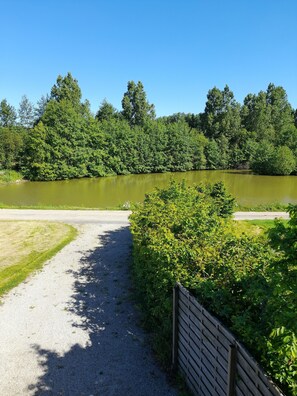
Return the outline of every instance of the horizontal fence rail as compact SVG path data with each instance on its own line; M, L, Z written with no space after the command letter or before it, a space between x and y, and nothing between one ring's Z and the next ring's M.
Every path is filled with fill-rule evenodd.
M176 284L173 294L173 335L172 358L173 369L181 371L189 387L193 394L199 396L285 396L268 377L253 358L233 335L190 294L188 290L180 284Z

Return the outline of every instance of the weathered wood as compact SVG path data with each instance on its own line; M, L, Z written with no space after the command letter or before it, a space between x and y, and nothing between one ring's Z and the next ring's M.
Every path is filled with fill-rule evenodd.
M260 389L262 395L268 396L275 395L279 395L276 388L274 388L272 384L268 382L268 379L260 369L257 365L254 370L249 363L254 363L247 361L239 352L238 357L238 362L237 366L238 368L238 372L246 376L244 380L246 383L252 381L255 386L259 391Z
M183 373L187 384L190 390L195 394L199 394L199 395L203 394L201 391L201 387L197 381L193 378L191 373L188 367L181 361L179 361L179 367Z
M227 364L228 360L228 351L225 346L228 345L228 341L225 339L223 340L222 334L218 333L215 335L209 330L208 325L209 323L202 322L195 316L190 312L185 312L185 308L182 302L180 300L179 307L183 306L183 309L179 309L179 314L180 322L186 324L191 330L197 334L197 337L202 338L205 345L209 345L209 350L215 358L217 355L217 351L220 355L220 359L224 359ZM212 330L214 331L217 329L213 328Z
M229 396L235 396L235 386L236 366L236 346L234 345L230 345L229 350L228 369L228 375L227 394Z
M222 331L222 327L219 325L215 326L213 322L209 320L209 317L205 313L199 312L196 307L190 305L187 307L183 296L181 296L179 303L181 310L186 313L186 314L199 329L206 327L210 333L210 337L212 336L222 344L226 351L226 357L228 354L228 350L230 343L234 343L235 339L232 337L226 338L225 334Z
M179 367L184 376L189 387L196 396L284 396L281 392L265 374L257 363L229 330L224 327L220 321L211 314L182 286L178 283L178 299L174 294L174 304L173 347L177 361L174 365Z
M190 295L189 300L202 314L204 316L225 336L229 342L229 344L233 344L235 339L234 335L228 330L227 330L221 322L215 317L206 310L197 300L194 296Z
M260 389L256 386L254 382L247 374L240 365L237 365L237 370L238 374L241 379L241 381L245 384L249 391L251 395L258 396L262 395L262 392L260 392Z
M189 345L193 352L199 360L203 357L205 359L209 360L213 370L214 377L220 377L218 381L222 388L225 389L227 385L227 372L225 366L225 361L223 365L220 362L220 357L212 358L210 360L209 352L207 348L205 348L206 344L201 344L201 340L194 331L188 329L187 331L182 325L180 320L179 325L180 342L185 345L186 348ZM209 345L213 349L212 353L217 353L213 346Z
M259 365L255 360L243 346L238 342L238 362L243 368L251 378L254 378L254 382L259 385L260 389L264 389L268 388L270 393L267 394L277 396L283 395L280 389L278 389L276 385L270 380L268 376L266 376L264 372Z
M241 389L237 387L239 386L235 386L235 396L245 396L245 395L241 390Z
M180 288L178 284L176 284L173 290L173 318L172 339L172 370L176 372L178 365L178 318L179 314L178 310L179 290Z

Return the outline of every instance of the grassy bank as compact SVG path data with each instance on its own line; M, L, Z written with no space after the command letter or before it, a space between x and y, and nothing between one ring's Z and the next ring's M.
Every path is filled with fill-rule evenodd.
M123 205L114 206L102 207L85 207L66 205L11 205L5 204L0 202L0 209L20 209L53 210L122 210L124 211L131 210L130 205L128 207L125 202ZM133 204L131 204L132 208Z
M246 212L253 211L257 212L274 211L286 211L288 206L288 205L280 203L273 203L269 204L262 204L249 206L245 206L238 204L235 207L235 211L248 211Z
M69 225L58 223L35 221L0 221L0 296L2 295L23 281L33 272L41 268L45 261L49 259L67 244L76 237L77 233L76 229Z
M136 205L132 202L126 202L117 206L99 207L86 207L66 205L10 205L0 202L0 209L23 209L56 210L132 210ZM261 212L280 211L285 212L287 209L287 205L276 203L274 204L260 205L248 207L249 206L242 206L238 205L235 207L235 211L252 212L250 211Z
M23 178L22 174L16 171L12 170L1 170L0 173L0 184L7 184L19 182L23 180Z

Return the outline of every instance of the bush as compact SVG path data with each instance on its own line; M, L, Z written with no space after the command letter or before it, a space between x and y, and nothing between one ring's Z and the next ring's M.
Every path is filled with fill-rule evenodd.
M169 363L171 347L172 289L176 282L180 282L194 293L202 304L220 318L241 340L279 382L285 386L292 395L296 395L296 325L297 321L296 308L296 266L292 269L292 255L296 254L296 240L292 246L292 233L296 239L296 223L291 222L290 257L290 277L284 277L288 272L288 265L281 271L286 255L276 245L282 241L283 250L285 241L281 233L285 231L280 227L274 238L274 251L265 235L237 235L231 218L234 201L221 183L188 187L183 183L172 182L167 189L156 191L146 196L145 201L134 210L130 218L133 238L133 273L140 304L143 308L145 322L154 335L154 347L163 363ZM291 210L292 218L297 220L297 208L295 212Z

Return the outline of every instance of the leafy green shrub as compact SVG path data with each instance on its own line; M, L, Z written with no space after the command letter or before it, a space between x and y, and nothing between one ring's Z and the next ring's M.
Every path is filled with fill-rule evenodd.
M161 352L163 360L168 358L170 352L171 302L172 288L176 281L180 281L187 287L197 272L204 277L205 257L215 255L216 249L228 225L228 220L232 213L233 200L226 192L222 184L218 183L213 186L186 187L185 183L178 184L172 181L168 189L157 191L146 196L144 203L139 206L130 217L134 243L134 275L136 284L146 316L147 321L158 335L156 339L163 346Z
M278 222L275 231L270 234L271 246L266 235L238 235L234 228L234 223L231 218L234 202L221 183L188 187L183 183L172 182L167 189L156 191L146 196L145 201L136 208L130 217L134 251L133 270L135 284L148 328L153 331L156 351L164 363L169 362L171 347L172 289L177 280L194 293L202 304L223 320L265 367L292 395L296 395L296 326L297 322L296 307L296 264L292 261L296 254L297 209L291 209L291 221L288 231ZM287 247L285 234L289 242Z
M296 163L294 155L292 151L289 147L285 146L274 147L271 143L263 141L259 146L256 152L255 157L251 164L252 170L259 174L274 175L289 175L294 171L296 167Z

